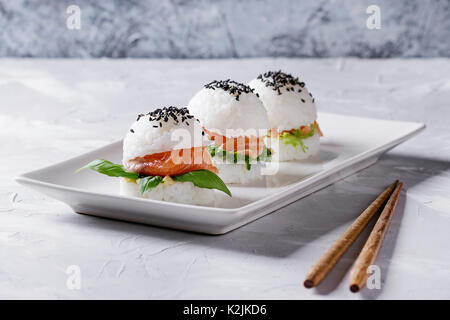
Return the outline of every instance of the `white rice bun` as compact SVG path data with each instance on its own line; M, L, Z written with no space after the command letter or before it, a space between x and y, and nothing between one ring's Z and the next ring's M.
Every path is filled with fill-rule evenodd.
M136 182L121 178L120 181L120 194L125 196L172 202L195 205L209 206L213 206L215 201L216 191L211 189L201 188L197 187L191 182L175 182L171 184L161 183L159 185L143 194L140 193L139 186Z
M200 147L204 144L202 134L203 130L199 122L195 118L187 119L182 122L180 115L177 122L170 116L167 122L162 120L156 121L157 120L150 121L150 115L147 114L142 116L138 120L133 123L125 137L123 144L123 161L131 160L137 157L142 157L150 154L163 152L194 147Z
M320 135L316 132L313 136L302 140L306 148L305 153L299 144L297 147L287 144L283 143L282 139L276 138L265 138L266 147L270 148L272 152L271 161L278 161L301 160L306 159L318 153L320 146Z
M259 98L262 102L267 112L268 119L270 124L270 128L278 129L278 131L296 129L313 123L317 118L317 113L315 104L306 87L302 87L298 84L291 86L294 90L288 90L284 87L280 88L281 95L270 86L266 87L265 83L260 79L253 79L248 85L255 90L255 92L259 94Z
M190 113L200 120L203 127L209 130L229 137L248 136L252 135L261 136L266 134L269 124L265 109L255 93L241 93L238 101L232 94L217 87L215 90L203 88L189 101L188 108Z
M237 184L246 184L257 181L264 178L260 171L262 167L261 163L252 163L250 170L248 170L246 164L236 163L238 164L230 163L224 163L223 158L215 156L212 159L214 165L218 170L218 175L224 183Z

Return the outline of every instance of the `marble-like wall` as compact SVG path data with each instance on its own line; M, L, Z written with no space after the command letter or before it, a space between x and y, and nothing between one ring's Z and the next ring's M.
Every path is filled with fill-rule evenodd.
M367 57L430 57L450 55L450 0L300 0L121 0L104 0L100 1L76 0L0 0L0 57L143 57L194 58L255 57L268 56L309 57L350 56ZM380 7L380 29L369 30L365 24L369 16L365 11L372 3ZM81 11L81 29L69 29L66 25L69 15L66 11L69 5L77 5Z

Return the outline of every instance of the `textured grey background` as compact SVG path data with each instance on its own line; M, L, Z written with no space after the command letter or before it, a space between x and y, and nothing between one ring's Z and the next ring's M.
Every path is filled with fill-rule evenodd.
M109 0L97 1L75 0L42 0L38 1L16 0L0 0L0 56L15 57L159 57L182 58L247 57L276 56L303 57L355 56L362 57L423 57L450 56L450 0L383 0L326 0L322 1L314 0L214 0L138 0L129 1ZM70 30L66 28L67 8L72 3L81 7L82 30ZM381 30L369 30L366 26L366 9L372 3L381 7Z

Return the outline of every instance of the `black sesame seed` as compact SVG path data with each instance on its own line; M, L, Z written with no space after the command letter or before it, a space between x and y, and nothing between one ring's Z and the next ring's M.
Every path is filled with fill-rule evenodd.
M159 108L151 112L147 113L150 122L154 121L158 121L158 123L152 126L155 128L162 127L162 123L161 121L168 122L170 118L176 124L178 124L180 120L183 121L188 118L193 118L193 116L189 114L188 108L179 108L171 106L169 107ZM145 115L139 115L138 119L143 116Z
M134 133L134 130L132 129L130 129L130 132Z
M305 103L305 100L303 99L300 100L304 103Z
M265 85L266 87L270 87L280 95L281 93L280 88L284 88L288 91L294 92L295 90L294 86L300 86L302 89L305 85L305 82L300 82L298 77L294 77L279 70L280 71L269 71L263 74L257 75L257 79L261 80ZM302 90L298 88L298 92L302 92Z
M215 80L209 83L204 86L205 88L214 90L217 89L221 89L229 93L234 96L237 101L239 101L239 96L244 93L246 94L253 93L254 93L254 89L253 89L246 85L238 82L228 79L223 81L219 81Z

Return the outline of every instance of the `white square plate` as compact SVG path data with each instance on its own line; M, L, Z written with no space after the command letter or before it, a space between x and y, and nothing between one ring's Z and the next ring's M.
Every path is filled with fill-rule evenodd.
M421 131L425 126L419 123L389 121L321 113L318 120L324 134L319 155L313 159L300 162L282 162L277 175L263 177L264 181L250 185L229 185L233 198L228 197L220 192L217 198L215 207L204 207L120 196L118 192L119 188L119 179L105 176L89 170L75 173L76 169L100 157L120 164L122 156L122 142L120 141L60 163L16 177L17 182L28 186L68 204L75 212L116 219L211 234L222 234L248 223L312 193L376 162L380 155Z

